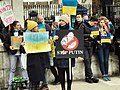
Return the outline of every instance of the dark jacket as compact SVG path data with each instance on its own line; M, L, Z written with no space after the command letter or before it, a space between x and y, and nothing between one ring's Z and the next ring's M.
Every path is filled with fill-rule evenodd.
M55 62L55 66L62 68L68 68L69 66L69 58L58 58L60 59L56 58ZM63 27L59 26L61 27L57 28L57 30L73 30L73 28L69 27L69 24ZM75 58L71 58L71 64L73 68L75 65Z
M42 55L39 53L33 53L31 54L27 54L27 70L29 79L31 83L33 83L41 81L44 79L44 70L45 72L44 64L43 60L44 62Z
M4 41L4 46L8 53L11 54L16 54L17 52L17 50L12 50L9 48L11 45L11 36L15 36L14 35L15 30L13 30L9 32L8 33ZM18 36L21 35L23 35L23 32L19 30L18 32Z
M92 47L94 43L94 38L93 40L90 36L91 33L90 28L91 28L93 27L88 24L90 23L84 23L82 22L79 24L74 25L75 29L82 30L83 30L84 34L84 46L87 47Z

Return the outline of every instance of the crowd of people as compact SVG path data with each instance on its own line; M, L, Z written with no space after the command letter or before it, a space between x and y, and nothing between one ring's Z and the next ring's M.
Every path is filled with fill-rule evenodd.
M30 19L25 20L25 25L24 30L21 26L19 21L15 21L10 25L6 27L1 23L0 28L0 37L1 41L0 45L4 47L8 53L8 54L10 58L10 70L8 82L9 87L11 87L15 74L17 62L18 60L20 63L21 70L24 80L29 81L29 90L49 90L48 83L48 78L47 73L48 75L48 69L50 69L55 78L55 80L51 83L54 85L61 84L61 90L67 90L71 90L73 76L72 75L72 67L75 67L75 58L71 58L71 63L69 63L69 58L56 58L55 55L56 42L59 38L60 37L56 35L56 31L59 30L81 30L83 31L84 41L84 51L83 49L84 55L83 62L85 66L85 81L89 83L98 83L99 79L94 77L91 67L93 51L96 50L96 56L98 57L99 65L103 81L111 81L108 71L109 71L109 52L110 52L109 48L111 44L115 45L115 54L118 55L118 59L120 60L120 28L119 29L115 31L114 27L111 21L105 17L103 16L99 17L99 18L95 16L89 17L87 15L77 14L76 16L76 20L73 27L70 26L70 16L66 14L67 15L61 15L59 18L59 22L53 22L51 26L45 23L44 18L43 16L37 16L34 20ZM51 46L51 51L49 52L35 53L28 53L27 56L27 69L23 68L23 66L21 62L21 55L26 53L24 48L25 44L24 40L20 45L20 49L15 49L11 44L11 36L23 36L24 31L25 32L46 32L48 31L49 33L49 40L48 42ZM67 89L65 87L65 73L66 71L67 81ZM69 64L71 64L71 73L69 70ZM98 32L96 34L92 34L93 30L94 31ZM76 57L77 59L81 59L80 57ZM119 67L120 65L120 61L119 62ZM41 82L43 83L41 85L40 81Z

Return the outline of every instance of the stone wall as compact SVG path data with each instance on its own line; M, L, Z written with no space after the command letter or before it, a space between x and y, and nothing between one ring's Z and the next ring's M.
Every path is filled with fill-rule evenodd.
M9 64L9 58L7 53L2 46L1 48L0 46L0 58L1 56L0 61L0 86L6 86L7 84L8 78Z
M0 63L0 85L3 86L7 86L8 79L9 73L9 57L3 47L0 47L0 58L1 56ZM83 61L77 60L76 59L76 64L74 68L73 69L73 80L77 80L84 79L85 75L84 69L84 65ZM113 54L115 53L110 53L109 62L109 75L110 75L112 76L117 74L119 70L118 69L119 65L118 67L118 62L117 57ZM95 77L101 77L101 73L99 69L99 65L97 59L95 55L93 55L92 60L92 69ZM49 69L48 72L48 79L50 82L54 80L54 78ZM19 69L18 67L17 71L17 73Z

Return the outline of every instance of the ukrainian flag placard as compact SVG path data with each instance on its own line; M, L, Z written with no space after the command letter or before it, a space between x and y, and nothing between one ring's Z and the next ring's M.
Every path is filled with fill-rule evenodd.
M65 14L76 15L77 2L77 0L62 0L63 5L62 9L62 13Z
M117 43L119 43L120 45L120 38L116 38Z
M50 43L49 45L48 43L49 37L49 33L47 32L25 32L24 35L25 49L26 53L32 53L45 52L51 51Z
M46 32L45 25L46 24L39 24L38 27L39 32Z
M91 32L92 35L95 36L99 35L99 28L97 26L95 27L90 28Z
M95 36L99 35L99 31L93 31L90 33L94 36Z
M109 36L101 36L101 43L111 43L111 40Z

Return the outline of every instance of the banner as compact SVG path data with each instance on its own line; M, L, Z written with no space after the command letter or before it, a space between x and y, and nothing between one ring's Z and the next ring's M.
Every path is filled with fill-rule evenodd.
M25 49L26 53L32 53L45 52L51 51L51 48L49 44L48 45L49 36L49 32L26 32L22 35L24 35Z
M83 57L84 42L83 34L82 30L57 30L56 33L57 34L59 38L56 42L56 58L72 58Z
M77 2L77 0L62 0L63 5L62 9L62 13L65 14L76 15Z
M15 20L13 13L12 8L11 6L5 3L5 1L0 1L0 16L2 20L4 25L5 25L5 27L14 22Z
M20 49L20 46L22 42L23 37L21 36L11 36L11 44L14 48L15 49Z

